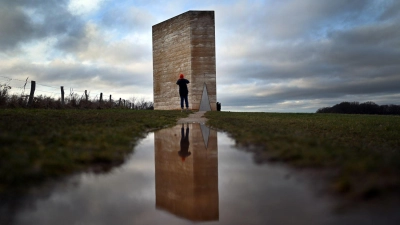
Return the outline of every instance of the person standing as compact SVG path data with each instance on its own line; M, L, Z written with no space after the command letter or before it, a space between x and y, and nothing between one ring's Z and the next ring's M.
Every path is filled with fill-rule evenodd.
M185 100L186 109L187 111L189 107L188 102L188 91L187 84L190 83L187 79L185 79L183 74L180 74L180 76L176 83L178 86L179 84L179 93L181 101L181 111L183 111L184 107L184 102Z

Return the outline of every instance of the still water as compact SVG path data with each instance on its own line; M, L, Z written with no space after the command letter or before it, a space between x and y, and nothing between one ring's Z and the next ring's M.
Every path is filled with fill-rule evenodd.
M148 134L136 147L126 163L106 174L96 174L86 173L73 176L61 182L34 190L24 202L18 202L19 206L9 214L8 223L15 225L37 224L44 225L63 224L67 225L144 224L279 224L374 224L381 222L388 224L394 220L382 221L380 217L365 217L365 214L356 213L350 214L338 214L334 212L335 204L326 197L318 195L310 182L304 177L294 175L290 168L274 164L256 164L252 153L236 149L235 142L225 134L212 130L201 124L186 124Z

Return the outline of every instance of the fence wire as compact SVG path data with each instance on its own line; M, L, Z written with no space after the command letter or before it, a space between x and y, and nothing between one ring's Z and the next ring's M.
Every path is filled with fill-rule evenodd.
M12 95L29 95L31 88L31 81L28 77L25 80L13 78L1 75L0 78L0 85L5 85L12 88L8 91ZM35 92L35 96L39 96L41 95L45 97L61 98L61 86L57 86L41 83L36 82ZM85 99L86 98L85 94L85 90L77 89L73 87L64 86L64 98L73 97L77 97L81 99ZM100 98L101 92L93 92L86 90L87 96L88 94L88 99L93 100L99 100ZM103 93L103 100L108 102L110 93ZM120 98L112 98L113 102L119 101ZM121 99L126 101L131 102L129 100Z

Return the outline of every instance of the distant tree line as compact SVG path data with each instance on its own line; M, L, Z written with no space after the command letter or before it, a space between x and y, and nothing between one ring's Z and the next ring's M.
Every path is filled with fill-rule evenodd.
M330 113L353 114L367 114L390 115L400 115L400 105L378 105L373 102L370 101L362 103L356 102L343 102L335 105L331 107L327 107L321 108L316 111L316 113Z

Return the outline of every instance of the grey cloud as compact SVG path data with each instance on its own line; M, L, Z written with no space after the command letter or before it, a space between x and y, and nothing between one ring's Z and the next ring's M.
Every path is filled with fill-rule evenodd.
M315 83L310 87L304 88L293 86L281 87L278 89L274 89L274 93L263 96L256 96L255 93L261 93L270 88L267 86L261 85L256 88L254 92L239 96L231 96L233 95L226 96L222 94L218 99L226 105L233 106L260 105L275 104L287 101L323 99L324 102L332 102L332 99L339 101L362 101L379 100L384 102L378 104L388 104L381 99L375 99L374 96L395 94L398 93L398 85L400 82L400 76L393 76L385 79L375 78L376 79L352 80L348 82L330 82L328 83L323 80ZM350 100L348 96L353 96ZM362 97L354 97L355 96L364 96Z
M144 9L132 7L132 6L128 7L121 5L112 4L109 9L102 16L101 20L102 24L112 29L124 30L130 32L142 32L146 30L150 31L152 25L156 23L154 16L145 10Z
M53 1L42 1L38 0L26 1L20 1L0 1L0 49L7 50L11 50L15 48L20 44L53 35L61 35L60 38L80 35L83 28L83 24L81 20L70 14L67 9L67 0Z
M328 29L328 36L292 42L283 41L274 41L258 36L251 45L243 34L238 34L238 39L229 39L225 46L220 42L224 47L233 49L237 46L245 44L246 51L237 55L227 55L223 48L217 57L224 57L224 61L218 65L217 73L230 75L219 78L220 83L230 83L239 82L246 83L253 82L266 83L284 79L288 82L294 78L315 78L324 79L328 82L335 80L343 84L355 80L367 81L372 77L389 77L398 75L400 60L400 50L394 46L400 46L399 19L393 18L388 22L374 21L365 25L356 23L351 27L343 27L339 29ZM356 2L349 8L344 8L341 13L337 11L344 5L345 1L317 3L318 4L328 4L322 9L333 11L329 14L334 21L344 15L352 12L361 2ZM361 10L356 10L357 17L364 17L370 14L359 15ZM362 7L366 11L372 5L367 5ZM306 32L313 32L309 28ZM333 84L328 83L327 88ZM335 4L333 10L331 4ZM334 12L339 13L335 17ZM241 42L242 38L246 41Z
M264 34L269 37L280 38L285 38L296 39L311 35L318 30L318 31L323 27L327 27L331 26L332 21L336 20L342 21L342 23L356 19L365 7L366 7L365 0L347 1L348 0L328 1L317 1L307 0L305 1L292 1L287 4L278 5L269 9L269 14L263 18L267 25Z
M60 38L58 40L56 47L61 50L65 52L69 52L74 53L85 50L88 46L90 42L90 41L85 34L84 30L82 29L80 30L76 30L74 34L70 36L67 35Z
M0 3L0 50L6 50L14 48L18 43L22 41L29 40L32 36L35 31L34 27L30 22L28 17L19 9L12 9L11 6L5 5L4 3Z
M270 98L263 97L249 96L231 96L233 95L227 96L222 95L224 94L219 94L218 101L222 103L223 106L228 106L232 107L239 106L255 106L260 105L271 104L279 102L278 100Z
M380 23L362 26L354 28L350 30L345 30L330 32L329 36L330 38L342 43L352 45L375 45L381 47L390 47L394 45L400 43L399 37L400 33L400 26L397 20L389 23Z
M89 89L97 89L105 85L108 85L116 87L115 89L123 89L123 88L136 86L143 87L151 87L152 81L152 77L144 76L139 72L133 72L126 69L116 69L111 66L96 67L80 64L71 64L55 61L46 66L21 63L16 65L12 68L3 71L1 72L9 77L16 77L21 74L21 71L28 71L27 76L31 80L35 80L39 84L45 84L57 86L76 87L85 87ZM99 81L95 79L100 78Z
M383 11L380 17L380 19L385 20L391 20L394 18L399 18L400 16L399 12L400 10L400 2L396 0L387 0L389 1L384 1L380 4L382 4Z
M330 51L326 56L326 60L334 63L353 64L353 66L367 66L371 67L376 66L380 67L398 65L400 62L400 50L394 46L400 46L400 29L399 20L397 23L387 24L381 24L370 26L365 26L345 31L336 32L331 34L332 46L331 44Z
M354 46L350 48L350 47L346 45L342 46L338 44L334 46L332 51L324 57L332 63L340 64L343 66L354 67L353 69L364 66L367 67L376 67L395 66L399 64L400 60L400 52L389 48L385 49L380 48L375 46L366 46L358 47Z
M332 85L328 86L320 85L316 84L315 87L305 88L291 87L286 89L284 88L278 93L265 97L270 97L285 100L294 100L311 99L341 97L343 98L343 101L353 101L350 99L346 99L345 95L365 95L397 93L396 83L400 82L399 78L396 79L387 80L383 81L381 80L373 81L375 80L350 83L339 83Z
M362 19L363 11L367 9L368 5L365 0L359 0L349 1L345 0L325 1L304 0L302 1L281 1L254 3L241 2L231 7L221 6L217 8L217 18L216 22L219 27L225 27L221 32L235 36L236 39L244 39L256 36L268 40L295 40L307 38L311 38L315 35L319 35L320 30L331 29L333 25L339 22L343 25Z

